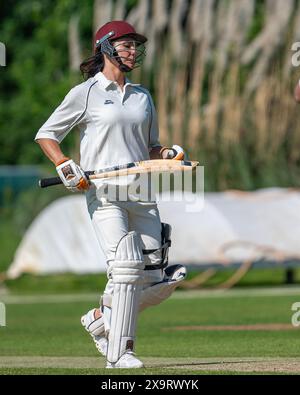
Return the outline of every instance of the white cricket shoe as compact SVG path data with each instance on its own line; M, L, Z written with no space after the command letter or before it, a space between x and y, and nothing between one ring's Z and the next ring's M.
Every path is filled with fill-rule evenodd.
M128 351L120 357L120 359L115 363L113 363L107 362L106 368L143 368L144 366L142 362L134 356L134 353L130 351Z
M108 345L108 341L104 335L104 326L102 317L98 318L100 319L95 319L94 314L94 313L96 309L92 309L86 314L81 317L81 323L82 325L91 336L95 344L97 349L102 355L106 357Z
M105 337L97 336L91 334L92 337L98 351L105 357L106 357L108 345L108 342L106 338Z

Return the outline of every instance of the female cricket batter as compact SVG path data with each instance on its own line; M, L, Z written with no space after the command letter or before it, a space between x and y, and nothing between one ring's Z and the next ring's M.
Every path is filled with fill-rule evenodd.
M134 354L134 344L138 312L149 306L158 304L169 296L178 284L185 276L185 268L180 265L172 266L164 270L167 264L167 250L170 242L168 237L169 225L161 223L158 210L155 201L144 201L137 199L119 199L110 197L106 188L113 185L120 190L127 188L131 181L128 177L89 181L83 172L131 162L153 159L184 159L184 151L180 146L162 147L159 142L156 112L149 92L138 84L133 84L124 75L139 65L144 55L144 43L148 40L142 35L137 33L131 25L124 21L113 21L107 23L98 30L94 39L94 55L81 64L81 70L87 77L85 81L71 89L62 102L40 129L35 138L46 155L55 165L63 184L71 191L85 191L88 209L97 238L106 256L108 268L108 282L100 302L100 307L91 310L81 318L82 324L91 335L100 353L107 357L107 368L143 368L143 364ZM62 152L59 144L75 126L80 129L80 166Z

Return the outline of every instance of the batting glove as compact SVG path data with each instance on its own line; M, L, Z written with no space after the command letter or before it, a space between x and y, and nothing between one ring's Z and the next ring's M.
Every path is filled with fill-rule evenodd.
M177 145L173 145L171 148L167 147L163 147L160 151L160 153L163 159L183 160L184 160L185 154L183 148Z
M84 172L73 160L65 157L62 161L58 162L56 169L58 174L66 188L72 192L81 191L89 189L89 181L86 176Z

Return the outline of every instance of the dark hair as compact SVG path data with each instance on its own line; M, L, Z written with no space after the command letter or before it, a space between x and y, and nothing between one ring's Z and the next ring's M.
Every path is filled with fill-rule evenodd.
M103 54L99 51L97 51L96 54L90 57L83 61L80 65L80 70L85 80L92 77L100 71L102 71L104 67L104 58Z

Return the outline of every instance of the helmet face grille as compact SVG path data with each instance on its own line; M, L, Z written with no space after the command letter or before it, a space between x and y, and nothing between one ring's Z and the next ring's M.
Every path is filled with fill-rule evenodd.
M111 58L117 60L120 66L124 66L122 71L130 71L140 66L141 65L146 54L146 51L144 43L133 39L127 40L122 41L122 39L118 40L114 45L108 40L110 39L105 39L100 45L100 52L107 54ZM128 59L132 60L132 66L128 66L123 63L124 61L128 61ZM129 58L130 54L134 51L134 56L131 58Z
M118 59L119 58L122 63L127 60L128 60L128 57L131 53L133 49L134 51L134 63L132 69L140 66L141 65L146 54L146 49L144 43L134 40L127 40L123 43L116 43L115 48L114 46L116 54Z
M113 57L114 55L115 50L114 46L110 43L108 39L106 39L100 44L100 48L101 52L106 54L110 57Z
M95 44L95 46L96 48L100 46L102 42L106 41L116 33L114 31L110 31L110 32L100 39L97 40Z

